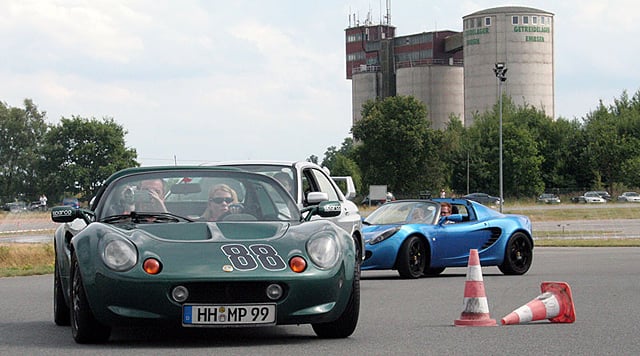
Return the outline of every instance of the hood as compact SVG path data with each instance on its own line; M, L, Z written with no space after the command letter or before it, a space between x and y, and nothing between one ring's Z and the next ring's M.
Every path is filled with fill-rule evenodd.
M148 224L138 225L136 229L144 231L156 237L167 240L184 241L193 241L212 240L216 241L229 240L244 240L267 239L278 238L284 235L289 228L290 224L286 222L220 222L216 223L212 222L196 222L194 223L156 224Z

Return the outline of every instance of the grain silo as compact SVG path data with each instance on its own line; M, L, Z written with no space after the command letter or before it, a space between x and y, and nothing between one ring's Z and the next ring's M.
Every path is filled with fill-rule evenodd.
M463 111L464 107L463 94L463 77L464 73L461 59L460 42L461 37L458 32L450 31L435 31L394 38L394 57L396 77L396 94L415 97L426 105L432 129L445 129L451 116L457 117L464 123Z
M469 126L473 123L474 115L490 110L499 101L498 80L493 70L497 63L504 63L507 69L506 78L503 87L505 95L511 97L514 103L520 106L527 104L545 111L546 115L554 118L554 74L553 13L528 7L507 6L482 10L463 17L464 55L464 84L465 126Z

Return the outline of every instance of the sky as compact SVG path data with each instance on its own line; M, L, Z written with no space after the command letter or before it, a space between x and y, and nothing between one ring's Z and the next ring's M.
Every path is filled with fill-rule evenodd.
M321 160L329 146L339 147L351 132L351 82L345 78L345 31L352 13L362 21L369 15L377 24L386 13L386 1L339 0L200 0L0 0L0 100L9 106L23 108L24 99L31 99L46 116L46 121L54 125L63 117L112 118L126 130L126 146L135 149L141 165L190 164L228 160L304 160L313 155ZM608 107L626 91L631 96L640 90L640 70L636 67L640 53L640 23L637 19L640 3L634 0L502 1L390 0L391 24L396 27L397 36L440 30L462 31L462 17L477 11L500 6L527 6L554 13L555 107L556 117L582 119L602 102Z

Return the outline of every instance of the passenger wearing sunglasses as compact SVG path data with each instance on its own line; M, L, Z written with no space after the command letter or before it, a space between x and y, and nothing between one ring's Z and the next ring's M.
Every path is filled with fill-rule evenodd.
M212 187L209 191L208 205L201 219L205 221L215 221L229 213L231 213L230 206L238 203L237 193L232 188L225 184L219 184Z

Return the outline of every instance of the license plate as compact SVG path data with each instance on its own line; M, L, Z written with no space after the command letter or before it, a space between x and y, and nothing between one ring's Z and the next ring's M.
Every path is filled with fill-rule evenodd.
M248 325L275 324L276 320L276 304L266 304L246 305L183 305L183 318L182 322L183 326L221 326Z

